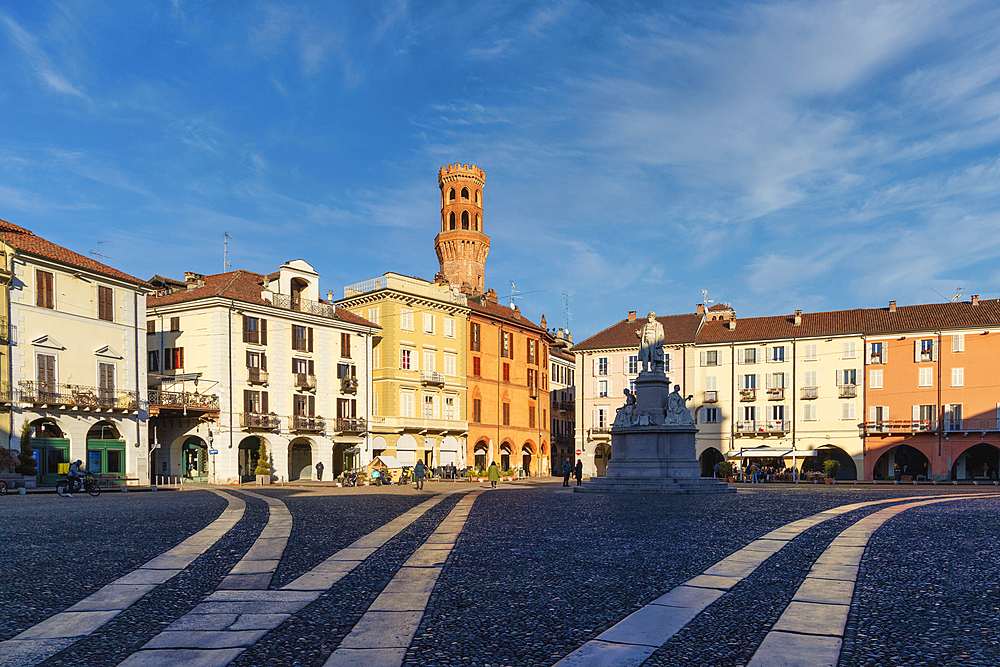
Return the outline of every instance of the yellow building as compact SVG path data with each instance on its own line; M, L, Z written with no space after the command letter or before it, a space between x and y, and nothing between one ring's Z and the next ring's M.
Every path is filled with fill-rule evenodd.
M381 277L345 287L344 297L337 305L381 326L381 338L376 340L372 351L373 386L371 432L373 457L382 454L395 456L403 466L412 466L419 459L429 466L464 465L468 424L466 416L466 324L470 310L465 296L456 289L393 273L387 273Z

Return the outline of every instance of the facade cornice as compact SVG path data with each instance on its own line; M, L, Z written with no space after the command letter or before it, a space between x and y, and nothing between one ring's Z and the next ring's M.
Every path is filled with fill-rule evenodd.
M232 311L239 311L243 314L257 315L272 320L282 319L297 323L333 328L337 328L355 332L377 335L381 328L367 326L338 319L271 306L216 296L212 296L193 300L161 305L147 305L146 312L147 316L224 309Z

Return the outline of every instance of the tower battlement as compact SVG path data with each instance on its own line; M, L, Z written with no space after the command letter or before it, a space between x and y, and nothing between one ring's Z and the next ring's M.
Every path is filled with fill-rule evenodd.
M438 177L439 183L439 187L444 187L444 184L453 181L463 179L470 179L481 187L485 187L485 171L475 165L457 163L453 165L447 165L440 168Z
M491 241L484 231L483 210L483 191L485 184L485 171L475 165L457 163L440 168L438 177L441 194L441 211L440 232L435 239L435 248L441 268L436 281L453 286L466 294L477 295L485 292L485 265Z

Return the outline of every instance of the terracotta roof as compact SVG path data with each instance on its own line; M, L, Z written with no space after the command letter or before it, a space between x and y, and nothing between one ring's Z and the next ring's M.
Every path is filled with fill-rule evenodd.
M732 307L730 305L722 304L716 304L708 308L709 311L715 311L732 310Z
M272 305L261 298L262 284L267 278L265 275L242 270L217 274L205 275L205 285L176 292L163 296L147 298L147 307L150 308L200 299L217 297L259 305ZM335 317L342 321L369 327L380 328L379 326L345 309L335 306Z
M575 361L575 357L571 352L564 349L553 346L550 349L550 357L557 357L571 362Z
M4 220L0 220L0 240L14 248L18 252L41 257L71 266L88 270L126 282L134 284L146 289L151 289L151 285L144 281L46 240L26 229Z
M500 319L535 330L547 336L548 332L526 318L517 311L505 306L495 303L484 298L480 302L469 298L468 304L472 311L479 314L496 319Z
M625 319L573 346L573 351L615 348L638 347L638 341L635 332L641 328L647 318L639 318L631 322ZM662 316L655 318L664 328L665 344L693 343L699 327L702 321L702 316L693 313L689 314Z
M794 326L794 315L738 319L735 330L730 330L723 321L707 321L696 339L699 344L710 344L831 335L856 334L875 334L1000 325L1000 300L980 300L977 306L967 302L936 303L897 307L896 312L890 312L889 308L859 309L801 314L801 325Z

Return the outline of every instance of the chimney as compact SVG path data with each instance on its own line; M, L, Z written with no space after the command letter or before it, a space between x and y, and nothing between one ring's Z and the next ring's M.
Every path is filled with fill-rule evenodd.
M794 326L800 326L802 321L802 309L796 309L794 317Z
M734 331L736 327L736 321L735 319L731 319L726 322L727 327L730 331Z
M547 321L545 316L544 313L541 317L540 324L541 328L547 330Z
M185 281L187 289L192 289L199 286L203 286L205 283L203 274L201 274L190 272L185 272Z
M895 313L897 309L896 304L898 303L894 300L889 301L889 312L891 313Z
M329 302L333 302L334 298L334 295L332 290L329 290L328 293L327 297Z
M636 311L629 311L628 314L628 322L635 322L636 320Z
M567 342L571 344L573 342L571 333L568 330L565 335L566 337Z
M971 303L974 307L975 306L979 305L979 294L975 294L971 296Z
M705 313L705 308L704 304L700 303L698 303L696 309L696 314L699 315L704 315Z

